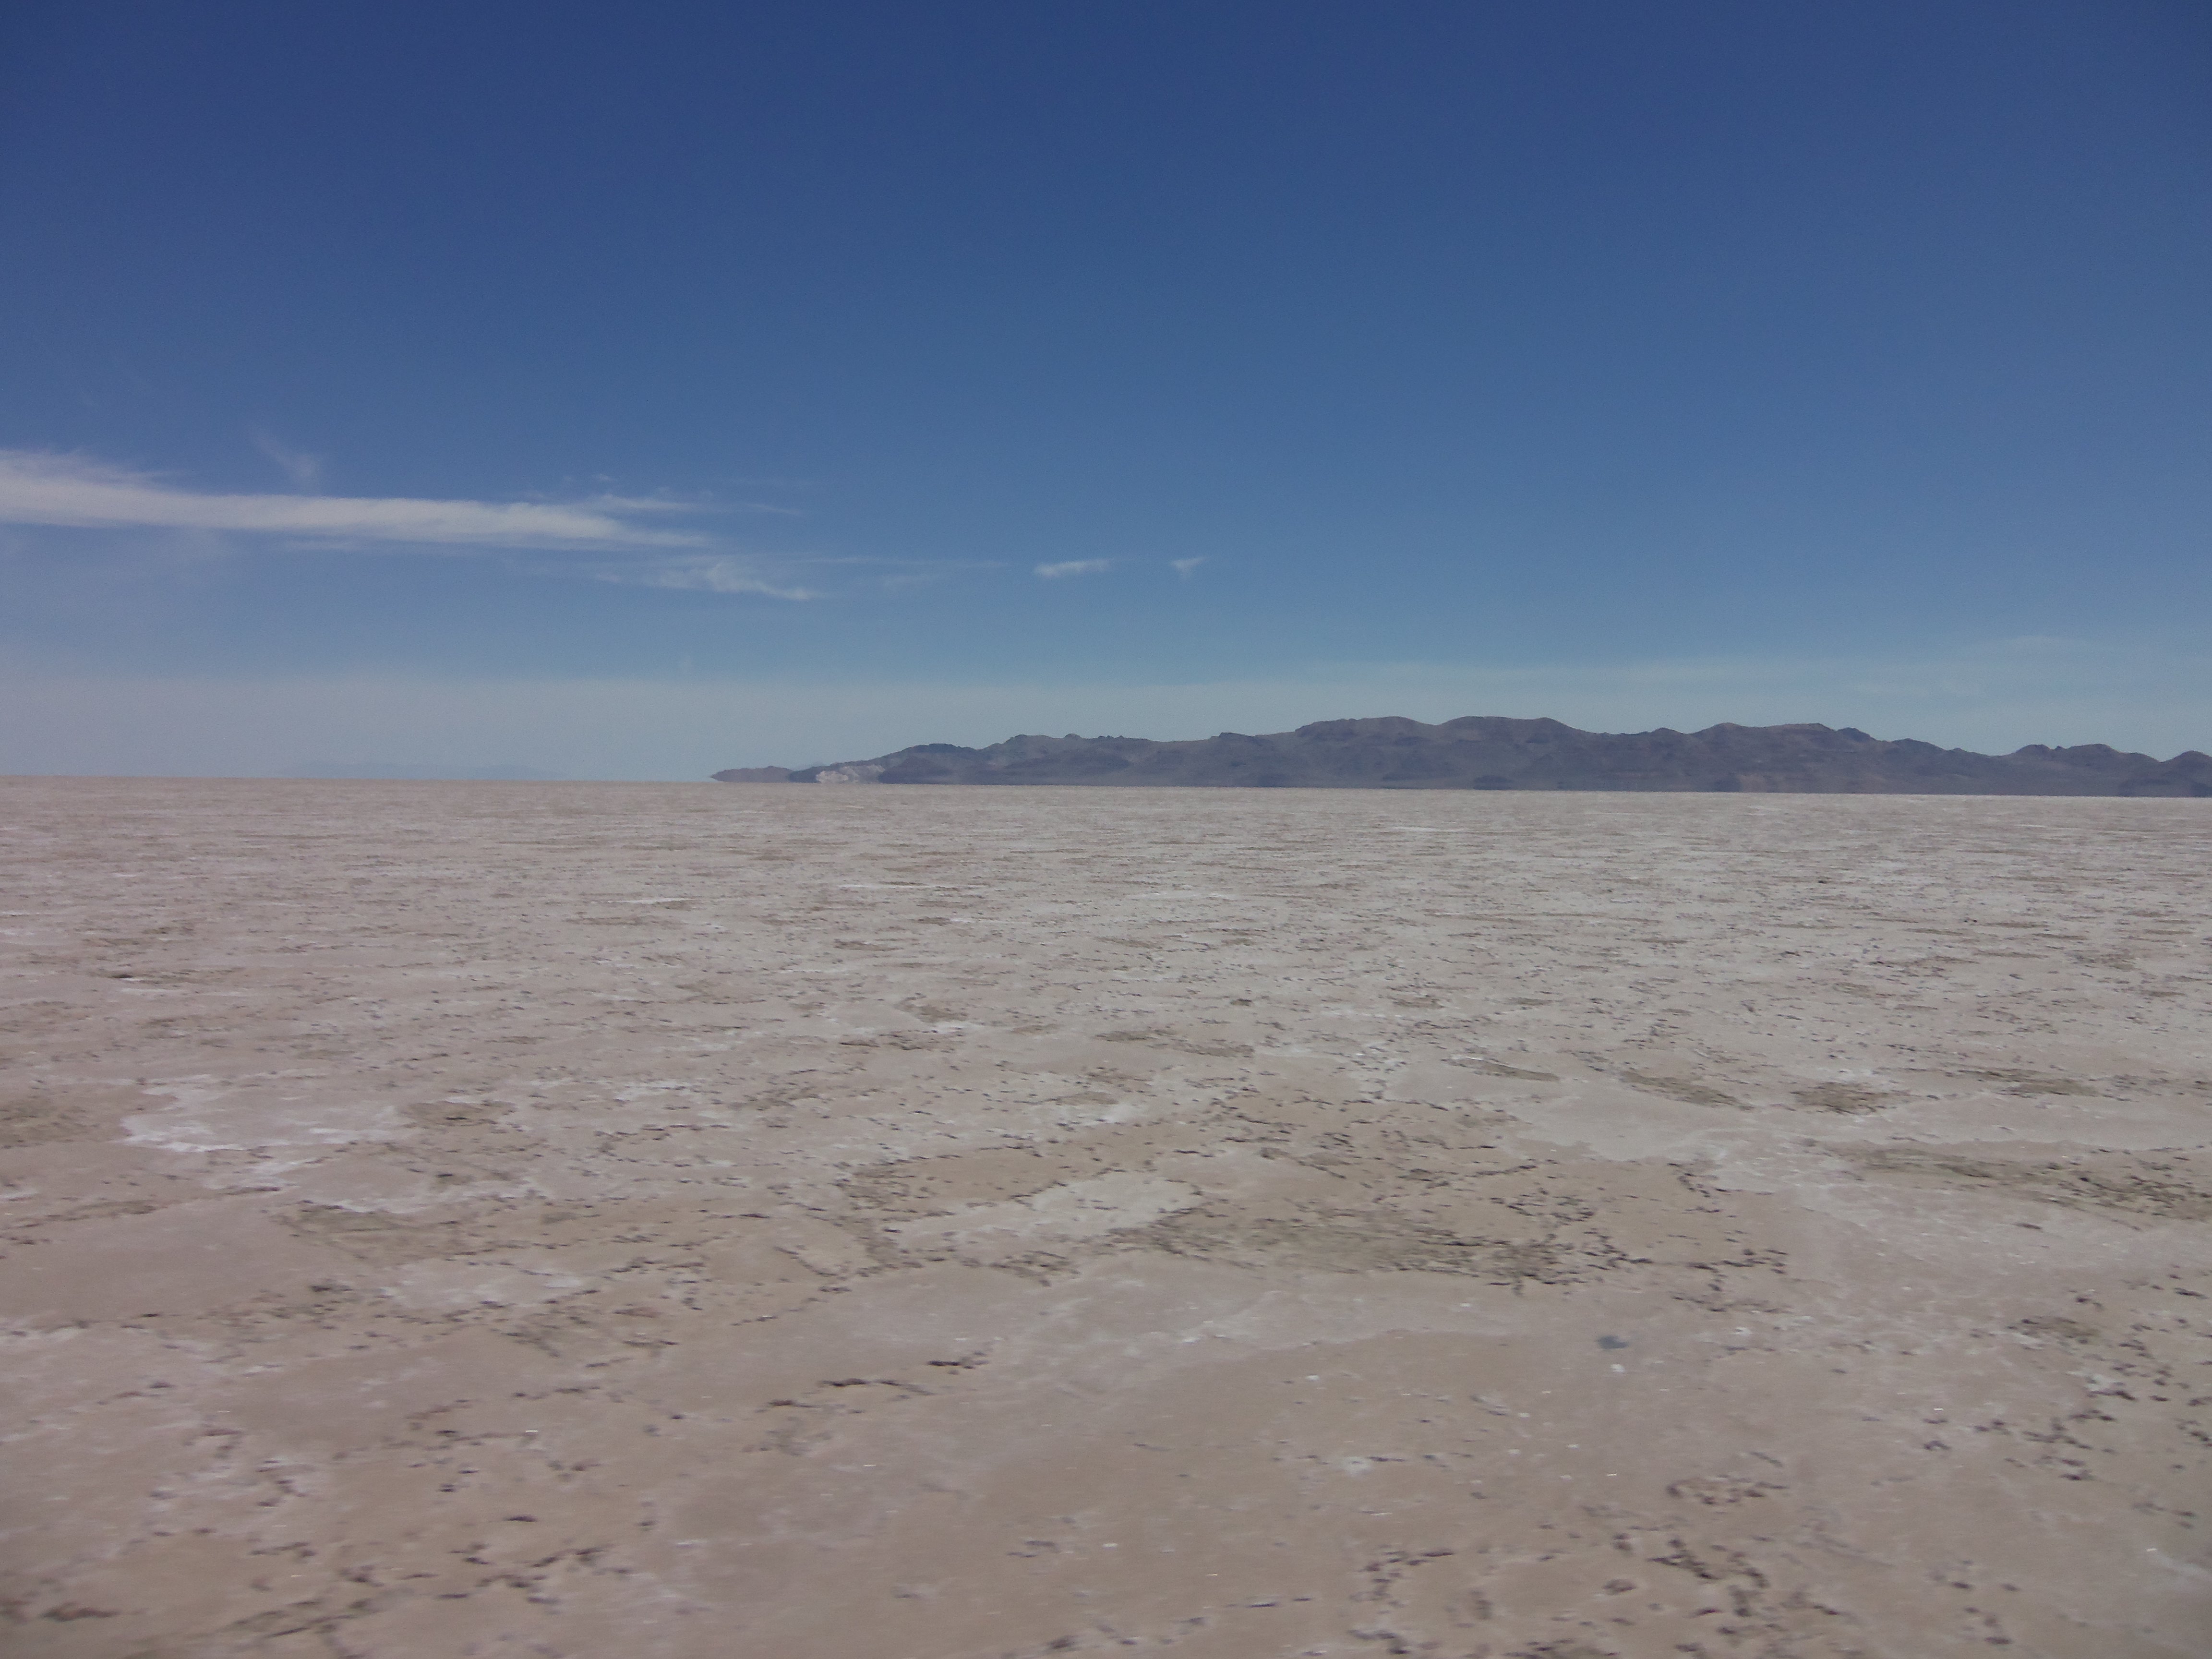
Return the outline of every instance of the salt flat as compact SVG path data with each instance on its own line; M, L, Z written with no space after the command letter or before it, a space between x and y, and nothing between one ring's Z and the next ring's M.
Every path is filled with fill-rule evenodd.
M2212 1452L2212 805L2191 801L12 780L0 786L4 859L5 1599L13 1656L544 1655L961 1659L1127 1650L1182 1655L1704 1656L2195 1656L2212 1644L2212 1553L2199 1514Z

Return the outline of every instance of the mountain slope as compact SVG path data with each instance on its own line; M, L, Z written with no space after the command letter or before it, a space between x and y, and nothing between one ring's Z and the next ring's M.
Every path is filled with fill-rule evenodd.
M1399 717L1320 721L1287 732L1164 742L1141 738L1018 736L981 749L927 743L872 758L792 770L763 767L715 774L721 781L753 781L1120 786L1532 789L2212 797L2212 757L2193 750L2164 761L2094 744L2058 749L2036 744L2000 757L1813 724L1749 727L1724 723L1694 732L1595 733L1553 720L1468 716L1432 726Z

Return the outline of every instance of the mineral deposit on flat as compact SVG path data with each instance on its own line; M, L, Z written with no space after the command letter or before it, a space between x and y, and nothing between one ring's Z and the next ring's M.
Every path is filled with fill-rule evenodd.
M2212 1397L2212 802L2112 800L15 780L0 787L4 869L4 1644L12 1658L1027 1659L1050 1654L1946 1659L1999 1649L2056 1659L2143 1659L2212 1651L2212 1550L2203 1525Z

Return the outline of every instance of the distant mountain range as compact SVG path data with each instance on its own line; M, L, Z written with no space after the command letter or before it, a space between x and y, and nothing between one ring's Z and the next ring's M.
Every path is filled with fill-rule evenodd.
M981 749L927 743L870 759L799 769L734 769L713 775L726 782L1044 785L2212 797L2212 757L2193 749L2165 761L2095 744L2056 748L2035 744L1999 757L1812 723L1758 727L1724 724L1687 733L1664 728L1631 735L1585 732L1553 720L1468 716L1434 725L1398 717L1321 721L1285 732L1255 736L1231 732L1187 741L1020 735Z

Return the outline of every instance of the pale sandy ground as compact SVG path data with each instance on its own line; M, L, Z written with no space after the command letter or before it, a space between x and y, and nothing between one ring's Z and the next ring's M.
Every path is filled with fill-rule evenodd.
M2202 1522L2211 1416L2212 802L15 780L0 786L5 870L6 1650L13 1659L512 1656L932 1659L1169 1650L1187 1659L1328 1656L2192 1656L2212 1650L2212 1555Z

